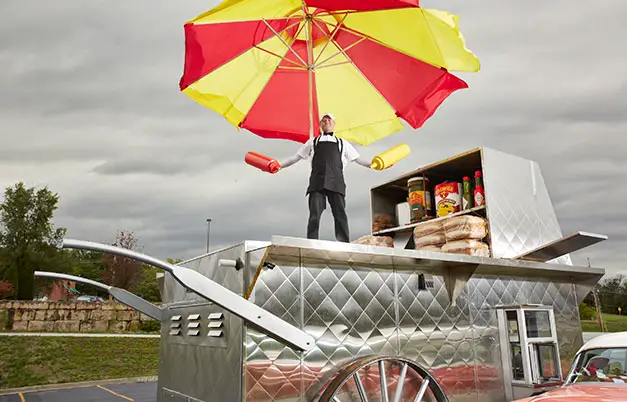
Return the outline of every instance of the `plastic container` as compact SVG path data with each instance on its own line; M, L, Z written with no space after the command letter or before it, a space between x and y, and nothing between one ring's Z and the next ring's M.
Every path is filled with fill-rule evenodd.
M398 226L403 226L409 224L411 221L411 216L409 204L408 202L403 202L405 203L398 203L396 206L396 210L397 222Z
M250 165L268 173L274 174L278 172L280 168L280 164L275 160L271 158L261 154L253 152L248 152L245 157L245 162Z
M390 149L374 157L371 163L371 168L378 170L386 169L408 156L410 154L410 150L409 146L405 144L401 144Z

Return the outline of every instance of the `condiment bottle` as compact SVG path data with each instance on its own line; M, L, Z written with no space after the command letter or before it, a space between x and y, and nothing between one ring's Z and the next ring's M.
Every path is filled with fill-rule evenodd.
M471 185L471 180L469 176L464 176L463 179L463 193L462 206L462 210L467 210L473 208L473 197Z
M485 205L485 194L483 185L482 172L479 170L475 172L475 178L474 201L474 207L477 207Z

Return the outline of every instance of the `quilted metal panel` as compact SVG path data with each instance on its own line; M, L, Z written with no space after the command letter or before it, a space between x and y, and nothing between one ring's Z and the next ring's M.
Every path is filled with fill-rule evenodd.
M440 277L434 277L434 287L426 290L418 290L418 274L411 272L399 272L397 276L399 316L398 320L400 355L411 359L428 368L441 385L447 395L454 401L476 401L475 355L472 340L473 336L466 294L463 293L455 306L450 305L447 293Z
M322 378L333 373L338 368L360 356L376 354L396 354L398 350L398 339L396 329L395 294L395 282L393 273L389 270L377 269L373 267L364 268L352 265L336 265L328 266L320 260L306 260L304 263L307 268L303 270L304 310L304 329L316 338L316 347L304 355L303 376ZM307 395L316 391L317 383L305 384Z
M489 149L483 148L484 175L486 194L486 204L488 209L491 241L494 257L514 257L562 237L562 233L539 167L535 162ZM565 256L553 261L565 264L571 264L570 256Z
M247 328L245 367L245 400L257 402L282 401L311 401L322 383L336 372L339 367L359 356L374 354L401 355L416 361L429 369L441 384L452 402L504 401L504 395L497 323L495 307L500 305L530 303L554 306L562 361L567 360L581 344L575 289L572 284L538 280L530 278L476 276L471 278L454 307L449 302L447 292L441 277L433 275L434 286L425 290L418 290L418 273L406 270L393 270L389 267L307 258L296 256L275 257L276 268L262 270L250 300L309 333L316 339L316 347L303 356L251 328Z
M562 361L562 369L564 373L568 370L576 352L583 344L580 319L576 294L576 290L574 285L565 283L556 283L557 289L555 296L555 300L553 304L557 331L560 348L560 357Z
M246 402L298 401L303 392L302 356L290 348L251 327L246 328L244 393ZM260 274L249 300L297 327L302 327L301 271L298 258L282 259L273 269L264 269Z
M537 222L540 227L540 244L545 244L550 242L563 236L547 187L545 183L538 163L532 163L532 174L536 183L536 188L537 194L535 198L538 213L541 217ZM572 265L572 261L570 255L568 254L548 262Z

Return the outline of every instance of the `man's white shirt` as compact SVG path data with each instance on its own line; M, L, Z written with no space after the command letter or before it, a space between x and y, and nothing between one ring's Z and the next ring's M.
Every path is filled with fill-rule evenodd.
M345 140L342 140L343 146L341 157L343 168L344 168L351 162L360 157L360 155L353 145L349 142ZM305 144L304 143L296 154L303 159L308 159L313 156L314 149L313 144L314 137L309 139ZM338 138L334 135L319 135L319 142L335 142L337 145ZM338 144L338 150L341 145Z

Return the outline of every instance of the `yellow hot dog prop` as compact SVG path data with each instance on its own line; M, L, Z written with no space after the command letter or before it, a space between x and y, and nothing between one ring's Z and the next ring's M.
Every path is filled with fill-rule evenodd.
M393 165L406 157L410 154L410 150L409 146L405 144L401 144L390 149L374 157L371 163L371 168L378 170L383 170Z

